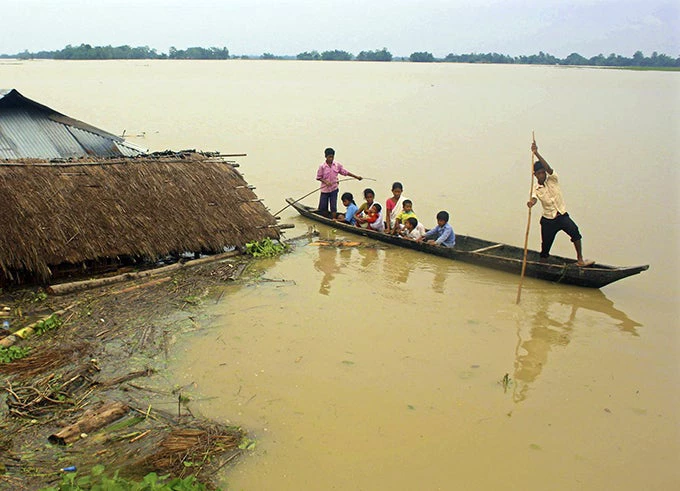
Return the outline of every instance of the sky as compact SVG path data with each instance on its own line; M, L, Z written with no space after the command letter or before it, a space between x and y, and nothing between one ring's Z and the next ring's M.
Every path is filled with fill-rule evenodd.
M680 56L680 2L666 0L220 0L1 0L0 54L14 54L23 51L58 50L70 44L149 46L164 54L173 46L180 50L192 46L228 48L232 55L294 55L306 51L344 50L357 55L360 51L386 48L395 56L407 56L416 51L427 51L438 57L454 54L495 52L514 56L536 54L541 51L563 58L574 51L586 57L614 53L629 57L638 49L648 56L655 51L674 57Z

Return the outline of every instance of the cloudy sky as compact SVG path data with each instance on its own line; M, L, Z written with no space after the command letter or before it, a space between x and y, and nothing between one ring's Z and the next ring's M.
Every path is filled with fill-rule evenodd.
M387 48L394 56L406 56L416 51L428 51L441 58L449 53L494 52L512 55L535 54L542 50L562 58L575 51L586 57L614 53L630 57L638 49L648 56L654 51L674 57L680 56L680 1L671 0L219 0L0 0L2 27L0 31L0 53L12 54L23 51L55 50L71 44L148 46L166 54L170 46L182 49L192 46L227 47L232 55L258 55L268 52L278 55L294 55L303 51L340 49L356 54L363 50Z

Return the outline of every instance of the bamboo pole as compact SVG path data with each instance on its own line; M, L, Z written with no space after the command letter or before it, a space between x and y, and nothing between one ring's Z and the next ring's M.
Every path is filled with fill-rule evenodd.
M523 279L525 275L526 266L528 249L528 242L531 220L531 213L532 207L528 207L528 217L525 236L523 259L520 280L519 282L516 300L516 305L520 302ZM531 164L531 168L529 200L532 200L534 172L533 169L534 161L533 152L532 150L530 160ZM532 142L535 143L535 136L532 130Z
M280 213L292 205L298 202L316 192L321 190L323 186L322 186L315 189L301 197L288 204L284 208L271 215L276 216ZM337 181L338 183L354 179L355 178L344 178ZM362 180L368 180L375 181L375 179L364 177L363 176Z
M181 268L195 266L236 256L241 255L240 251L236 250L186 262L187 263L176 263L171 265L149 270L133 273L126 273L119 275L110 277L79 281L48 286L47 292L53 295L61 295L89 289L135 279L165 274Z
M62 315L77 305L77 302L65 308L57 311L56 311L47 316L20 329L0 340L0 346L7 348L13 345L19 341L19 339L25 339L33 335L35 331L35 327L41 322L52 316L60 316Z

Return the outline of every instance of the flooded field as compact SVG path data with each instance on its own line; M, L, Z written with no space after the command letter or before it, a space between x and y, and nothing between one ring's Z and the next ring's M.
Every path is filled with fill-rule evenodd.
M249 154L238 161L245 176L273 211L316 188L315 171L328 145L347 168L372 180L342 184L357 197L368 184L383 203L393 180L402 181L420 219L432 227L436 211L448 209L457 232L522 246L526 224L532 129L542 153L560 175L567 208L583 232L585 257L616 265L650 264L651 270L596 291L526 279L520 305L515 305L516 276L361 240L356 248L318 247L296 240L293 253L258 264L263 280L249 286L229 286L219 303L208 303L199 333L184 338L175 353L173 376L192 386L193 412L246 427L258 443L255 451L223 475L226 489L672 489L680 480L680 329L679 190L680 78L677 73L537 67L306 62L50 62L0 63L3 84L68 115L119 134L125 129L132 141L155 150L190 148ZM311 225L288 208L281 219L296 226L287 237L304 234ZM558 237L552 252L572 256L572 246L565 235ZM539 247L538 212L535 208L529 245ZM321 238L343 239L342 232L319 226Z

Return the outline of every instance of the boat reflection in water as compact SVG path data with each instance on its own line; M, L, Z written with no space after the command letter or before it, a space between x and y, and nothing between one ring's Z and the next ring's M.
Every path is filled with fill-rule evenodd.
M608 326L614 325L622 332L638 337L637 329L641 324L629 318L626 313L614 307L614 303L600 290L574 291L565 290L558 293L554 291L546 292L534 291L531 296L536 298L535 313L528 328L528 334L525 334L526 329L518 325L517 334L518 338L515 353L513 398L514 402L521 402L527 398L531 384L537 380L548 360L550 352L559 349L565 349L570 343L575 328L599 329L604 325L584 322L578 315L579 311L588 311L603 314L609 318Z
M361 260L360 264L362 268L367 269L373 267L376 263L379 258L378 248L374 247L358 247L357 250L362 259Z
M323 275L319 289L319 293L327 296L330 294L331 284L337 273L339 273L343 266L338 263L338 251L336 247L331 247L323 245L318 245L318 256L314 263L315 269L323 274Z
M380 256L380 250L386 248L379 244L337 239L332 232L321 236L316 240L310 240L307 245L316 247L318 251L314 264L314 268L323 274L319 289L319 293L326 296L330 295L332 281L345 270L354 270L358 265L363 270L378 269L383 262ZM396 276L390 279L400 283L405 283L408 278L408 271L404 271L400 264L398 268L391 270ZM362 258L357 262L354 251Z

